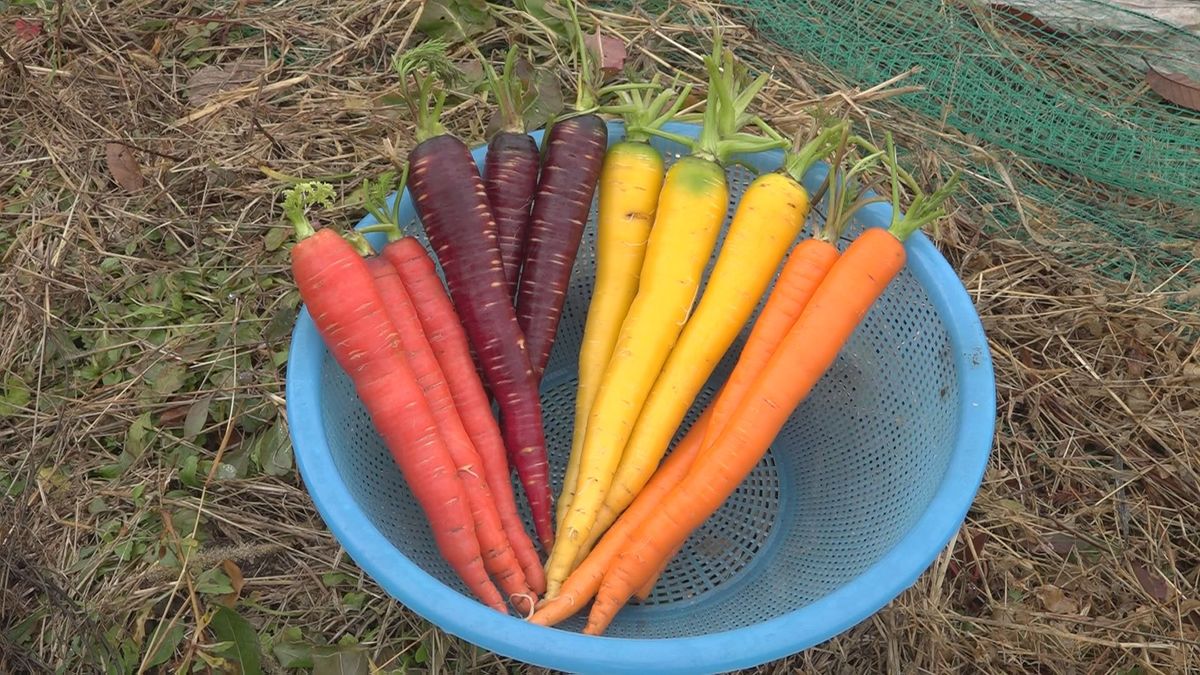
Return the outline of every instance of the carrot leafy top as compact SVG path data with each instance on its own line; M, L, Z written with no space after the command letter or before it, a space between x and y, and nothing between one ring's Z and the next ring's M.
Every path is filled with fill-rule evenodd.
M828 192L827 206L823 225L816 228L816 236L833 244L840 237L854 214L869 204L888 201L883 197L873 193L871 181L864 181L863 177L883 160L884 152L867 145L875 151L854 159L848 146L852 141L848 125L841 125L833 148L833 157L830 163L830 171L823 185L817 192L818 197L823 190Z
M912 177L899 166L893 139L889 131L885 137L887 161L892 187L891 195L892 219L889 230L899 240L904 241L914 232L946 215L944 203L957 189L962 174L957 169L946 182L932 193L928 194L921 190ZM902 182L913 191L914 196L908 210L901 217L900 188Z
M518 53L517 45L511 45L501 71L498 75L489 61L481 55L476 55L483 68L491 90L495 96L502 131L514 133L526 133L524 117L524 102L527 96L527 87L516 74L515 69Z
M315 229L308 217L307 211L316 204L330 209L335 193L334 188L329 184L324 182L310 181L296 184L284 191L284 197L283 207L286 218L293 224L297 238L302 240L315 234Z
M416 136L418 142L446 133L446 129L440 122L447 92L438 83L454 85L462 79L462 72L453 65L447 56L448 43L444 39L435 38L407 49L393 58L392 66L402 81L402 96L417 123ZM414 82L412 87L407 86L407 79L411 76Z
M714 37L713 52L704 59L709 78L706 103L702 116L702 128L697 138L692 138L656 129L648 129L649 133L669 139L690 148L693 156L724 164L736 155L753 153L786 147L787 142L778 138L747 133L741 130L751 125L765 130L765 125L760 118L747 112L751 103L770 77L765 73L747 84L745 80L745 69L736 62L732 52L723 48L719 34Z
M648 89L624 90L616 93L621 103L600 107L599 112L619 115L624 119L626 140L640 142L647 142L652 131L675 119L683 108L692 89L690 84L685 86L678 93L672 88L662 89L654 96ZM659 79L656 74L650 82L651 87L659 88Z

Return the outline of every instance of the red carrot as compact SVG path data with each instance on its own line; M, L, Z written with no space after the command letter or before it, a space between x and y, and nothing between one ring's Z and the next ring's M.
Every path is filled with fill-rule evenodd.
M485 477L491 490L502 524L532 591L540 596L545 591L545 578L542 564L525 530L517 510L503 441L468 349L468 339L436 272L432 260L424 248L412 237L403 237L384 248L383 253L397 270L415 307L423 329L449 385L454 401L460 412L463 424L481 458Z
M523 485L540 541L547 550L553 545L552 505L538 385L506 285L497 241L496 226L479 170L467 146L437 122L445 95L432 93L432 77L418 78L415 89L408 94L417 118L417 144L410 153L407 185L418 213L444 274L451 299L474 348L484 376L499 405L507 451ZM396 68L403 76L414 71L416 64L406 60L412 49L397 60Z
M434 416L402 352L399 337L374 286L366 262L350 244L332 230L313 231L303 212L314 201L329 203L333 189L327 185L300 184L290 190L284 206L300 240L291 250L292 270L302 298L317 329L333 357L350 378L372 422L399 467L406 482L427 517L439 552L479 599L494 609L507 613L503 599L487 575L465 493L447 449L438 434Z
M511 548L484 472L483 462L467 433L450 391L446 378L434 354L415 307L396 269L387 257L372 256L367 262L388 315L400 336L402 346L414 375L432 411L440 433L455 464L472 512L485 567L516 609L526 615L531 607L533 595L525 580L525 576ZM384 252L394 251L399 242L393 242L384 247ZM491 409L481 412L491 419Z

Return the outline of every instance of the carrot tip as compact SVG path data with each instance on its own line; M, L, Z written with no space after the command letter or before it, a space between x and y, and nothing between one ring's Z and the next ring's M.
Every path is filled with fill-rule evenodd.
M537 597L529 593L517 593L509 596L509 600L517 610L526 620L531 619L535 612Z

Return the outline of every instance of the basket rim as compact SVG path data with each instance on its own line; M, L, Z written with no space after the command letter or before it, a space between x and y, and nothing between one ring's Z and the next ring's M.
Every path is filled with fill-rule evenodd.
M325 523L356 564L391 596L444 631L503 656L544 667L574 672L637 673L718 672L756 666L822 643L865 620L915 583L956 534L973 502L990 455L996 419L994 371L983 327L966 289L952 267L922 232L916 232L907 240L908 265L947 328L958 377L960 423L951 457L936 493L917 522L879 560L837 590L804 607L763 622L723 632L680 638L633 638L593 636L533 624L511 615L502 615L439 581L393 547L357 504L334 463L320 409L321 370L325 348L306 307L301 308L293 329L285 386L287 420L297 466L309 495ZM866 206L856 217L864 227L889 225L892 211L886 202ZM771 151L741 158L761 170L775 170L782 163L782 151ZM825 180L829 167L821 163L810 170L802 182L811 193ZM698 135L699 125L673 121L666 129L692 138ZM609 144L625 136L622 122L608 121ZM407 219L415 216L405 190L400 208ZM486 145L471 149L475 160L482 166ZM360 228L375 222L369 214L356 225ZM529 132L540 145L544 129Z

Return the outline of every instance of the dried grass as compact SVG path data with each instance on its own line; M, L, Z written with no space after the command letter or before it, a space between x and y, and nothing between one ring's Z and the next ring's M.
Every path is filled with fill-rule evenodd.
M411 144L411 126L387 97L395 93L387 58L412 38L417 3L364 0L332 4L303 0L276 6L239 2L203 10L184 2L93 4L60 3L48 11L10 9L0 35L0 282L0 364L32 393L16 413L0 418L4 478L25 486L0 500L0 672L88 672L116 658L106 632L147 646L174 621L188 627L180 654L193 662L203 641L194 574L231 559L245 578L246 616L265 633L290 625L327 644L354 635L383 663L425 647L429 671L499 672L517 666L438 632L393 602L355 569L326 532L295 474L204 482L203 489L183 489L166 452L186 447L204 459L239 452L246 437L231 413L207 421L204 444L180 436L180 412L205 397L247 416L282 409L282 369L269 357L281 340L262 337L275 315L288 312L288 284L272 286L261 280L286 277L286 255L262 244L279 219L273 202L280 185L260 168L304 177L374 175ZM870 620L832 641L754 672L1177 673L1200 670L1200 456L1200 315L1173 308L1167 293L1112 282L1062 262L1077 244L1013 191L1032 241L1000 238L987 226L993 204L966 194L936 240L971 292L989 334L998 382L999 418L994 455L979 497L956 541L915 586ZM982 165L1017 168L1019 160L907 113L888 99L904 81L852 87L818 65L790 60L764 42L736 39L742 57L775 72L759 109L786 133L805 123L812 102L850 112L870 135L892 130L925 181ZM698 82L697 28L672 18L597 10L605 30L629 40L631 53ZM182 274L194 311L187 331L135 321L139 293L161 277ZM93 473L118 455L132 423L150 411L159 445L112 481ZM187 574L103 554L147 530L154 546L175 546L188 557ZM108 142L130 147L146 186L132 195L115 184L104 161ZM227 69L234 90L188 92L198 56ZM477 143L486 124L486 108L465 103L450 115L451 127ZM191 386L156 395L147 384L157 366L185 364ZM321 575L344 570L364 602L349 610ZM680 7L737 35L737 22L710 4L687 2ZM190 533L176 514L200 512L206 538L192 553L181 548ZM110 384L80 376L96 355L115 353ZM7 28L19 14L44 21L41 36L25 41ZM196 49L188 40L211 21L211 45ZM124 529L113 539L103 533L113 520ZM350 205L335 215L356 217ZM217 376L232 364L232 380Z

